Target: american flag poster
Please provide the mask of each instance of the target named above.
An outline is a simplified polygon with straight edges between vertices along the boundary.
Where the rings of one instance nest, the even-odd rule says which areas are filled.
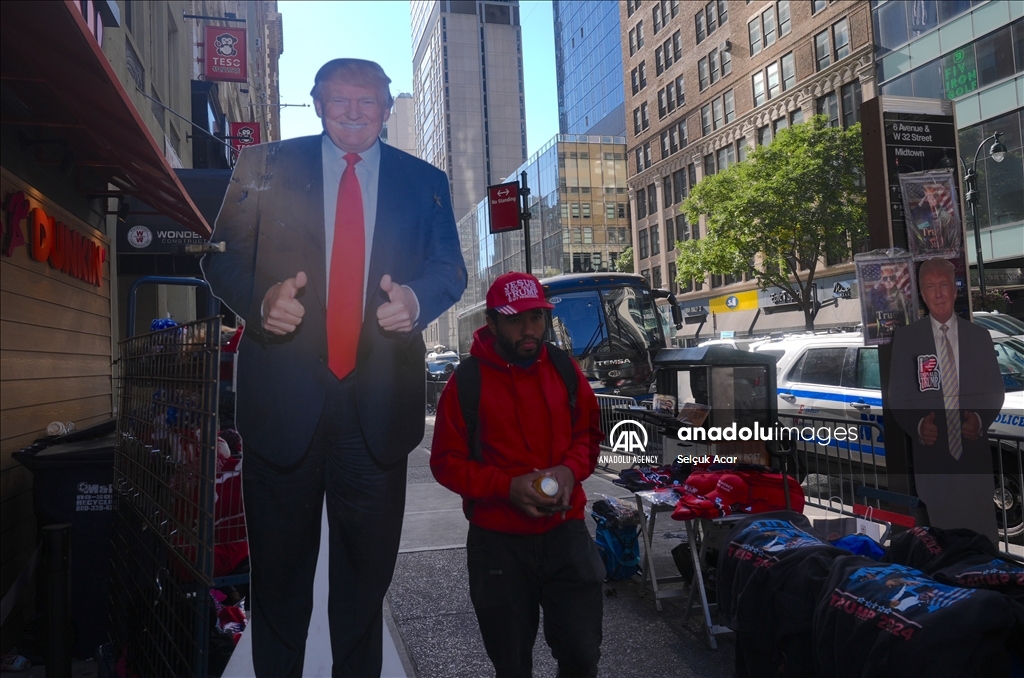
[[[889,344],[896,329],[915,321],[918,315],[917,293],[913,272],[913,260],[910,254],[899,249],[898,253],[870,253],[860,254],[855,257],[856,272],[860,296],[864,341],[865,345]]]
[[[906,224],[909,249],[915,259],[929,258],[938,255],[959,255],[962,247],[962,225],[954,175],[949,169],[903,174],[899,175]]]

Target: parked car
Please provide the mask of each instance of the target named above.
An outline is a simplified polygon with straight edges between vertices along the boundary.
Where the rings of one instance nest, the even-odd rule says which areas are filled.
[[[840,469],[858,482],[885,484],[885,451],[878,349],[874,346],[863,346],[862,334],[858,333],[794,335],[756,345],[751,349],[776,354],[778,372],[777,387],[779,412],[782,417],[811,420],[815,417],[835,418],[859,424],[857,442],[839,441],[832,439],[801,443],[803,472],[818,472],[832,475]],[[992,331],[1006,394],[1002,409],[989,430],[990,434],[1024,437],[1024,341]],[[999,527],[1003,528],[1002,504],[1007,508],[1006,530],[1011,536],[1024,533],[1024,499],[1022,495],[1020,458],[1018,445],[1004,442],[1002,454],[1004,491],[1002,500],[997,496]],[[998,445],[993,444],[993,454],[998,453]]]
[[[428,381],[437,382],[446,382],[460,362],[458,354],[453,351],[448,351],[444,352],[432,352],[427,354],[425,361]]]
[[[1024,322],[1012,316],[996,312],[984,312],[980,311],[973,314],[973,321],[989,330],[995,330],[1010,336],[1024,337]]]

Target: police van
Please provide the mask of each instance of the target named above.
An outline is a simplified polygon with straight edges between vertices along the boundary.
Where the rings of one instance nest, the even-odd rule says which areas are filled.
[[[832,475],[852,474],[858,482],[884,485],[885,456],[882,415],[882,399],[877,346],[864,346],[861,332],[803,333],[770,340],[751,346],[751,350],[770,353],[777,358],[777,388],[779,412],[783,424],[814,427],[813,437],[800,443],[803,473],[816,472]],[[1002,409],[990,429],[990,435],[1024,436],[1024,341],[991,331],[1006,392]],[[1000,507],[998,522],[1003,525],[1002,508],[1006,508],[1009,535],[1024,534],[1024,506],[1022,494],[1019,445],[1003,444],[1003,497],[995,496]],[[833,429],[846,428],[835,422],[813,422],[816,417],[845,420],[857,425],[856,439],[835,435]]]

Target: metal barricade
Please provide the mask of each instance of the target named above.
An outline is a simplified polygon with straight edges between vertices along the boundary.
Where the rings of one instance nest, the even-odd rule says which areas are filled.
[[[801,415],[780,415],[780,431],[793,433],[800,438],[796,448],[797,471],[805,492],[805,504],[824,510],[853,516],[852,508],[858,485],[884,491],[887,487],[883,431],[879,422]],[[993,453],[993,467],[995,486],[994,505],[999,533],[999,547],[1002,552],[1019,559],[1024,555],[1024,548],[1021,544],[1024,532],[1024,438],[988,431],[988,438],[993,451],[999,449],[999,454]],[[836,440],[837,429],[846,430],[843,441]],[[850,440],[850,427],[856,429],[856,440]]]
[[[115,508],[112,602],[112,638],[116,656],[125,661],[130,676],[207,676],[212,603],[209,591],[214,584],[214,547],[217,540],[237,538],[237,515],[215,525],[215,497],[218,421],[218,380],[220,368],[220,318],[215,317],[122,340],[118,365],[118,416],[114,474]]]

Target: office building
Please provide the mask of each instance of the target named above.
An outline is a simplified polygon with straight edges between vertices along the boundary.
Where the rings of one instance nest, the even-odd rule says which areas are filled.
[[[413,96],[408,93],[399,93],[394,98],[394,103],[391,114],[382,131],[381,138],[386,143],[413,155],[417,154],[415,127],[415,108]]]
[[[619,4],[618,0],[552,0],[554,29],[556,74],[558,95],[559,129],[561,134],[609,135],[622,137],[626,136]]]
[[[615,262],[622,250],[629,246],[628,231],[625,146],[625,138],[559,134],[508,177],[511,182],[525,170],[530,191],[530,213],[531,272],[541,278],[565,273],[614,271]],[[458,228],[468,272],[468,288],[455,308],[457,313],[484,300],[488,288],[495,278],[508,271],[526,271],[523,230],[491,235],[489,231],[488,201],[483,199],[459,221]]]
[[[995,162],[988,153],[993,140],[986,141],[977,164],[979,197],[978,214],[987,287],[1006,290],[1011,298],[1010,311],[1019,316],[1024,312],[1024,279],[1020,273],[1024,263],[1024,165],[1022,161],[1022,130],[1024,126],[1024,3],[1014,0],[991,0],[983,2],[965,0],[891,1],[871,3],[879,92],[888,95],[954,100],[961,157],[971,165],[981,142],[996,132],[1002,132],[1001,141],[1008,149],[1002,162]],[[967,234],[965,250],[972,265],[976,264],[973,225],[969,205],[965,214]],[[972,286],[977,286],[976,265]]]
[[[713,332],[749,332],[759,305],[787,302],[779,290],[758,291],[750,274],[716,275],[679,284],[676,280],[677,242],[701,237],[703,224],[689,224],[678,208],[696,182],[746,158],[749,150],[770,143],[775,132],[820,112],[829,116],[831,124],[848,126],[859,120],[860,103],[876,95],[870,5],[843,0],[785,0],[751,3],[721,0],[703,2],[628,0],[620,5],[624,69],[635,270],[645,276],[653,286],[672,289],[684,306],[711,311],[705,325],[686,325],[683,331],[691,334],[700,326],[705,338]],[[854,277],[852,259],[819,272],[819,291]],[[822,310],[819,325],[855,323],[852,305]],[[721,301],[743,291],[754,297],[754,309],[734,312]],[[772,328],[805,326],[801,312],[773,314]]]
[[[414,97],[416,101],[416,128],[418,156],[447,172],[449,177],[456,220],[460,218],[481,199],[487,185],[498,183],[526,160],[525,104],[518,2],[486,2],[479,0],[431,0],[411,2],[414,62]]]
[[[486,193],[486,186],[501,182],[526,160],[527,144],[519,0],[486,2],[481,0],[414,0],[411,5],[417,156],[447,172],[456,221],[469,212]],[[456,333],[453,312],[444,314],[423,331],[427,345],[442,344],[455,345]]]

